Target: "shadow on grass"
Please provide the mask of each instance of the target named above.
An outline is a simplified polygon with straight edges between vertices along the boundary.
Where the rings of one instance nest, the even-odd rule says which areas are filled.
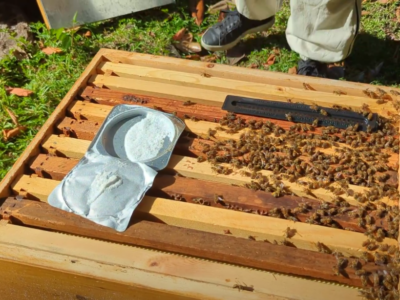
[[[379,39],[366,33],[358,35],[352,53],[345,61],[346,68],[344,75],[344,80],[353,81],[368,83],[374,83],[384,85],[400,85],[400,41],[386,40]],[[266,36],[258,35],[243,42],[241,46],[244,48],[244,52],[247,56],[256,51],[261,51],[264,49],[271,49],[275,47],[279,49],[284,49],[291,50],[286,40],[285,34],[281,33],[277,33]],[[382,68],[378,68],[379,64]]]

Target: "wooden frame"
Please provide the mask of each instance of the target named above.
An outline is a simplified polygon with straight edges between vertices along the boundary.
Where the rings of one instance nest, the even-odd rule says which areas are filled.
[[[42,284],[48,281],[67,296],[99,298],[99,288],[112,299],[118,289],[116,298],[133,297],[140,299],[244,299],[320,299],[321,292],[329,299],[357,299],[361,280],[350,270],[347,277],[336,276],[331,272],[336,260],[332,255],[317,252],[317,242],[321,242],[330,249],[354,256],[361,256],[365,229],[344,215],[336,220],[338,224],[355,231],[347,231],[303,223],[310,214],[298,215],[299,222],[223,209],[221,205],[213,202],[213,195],[223,190],[229,206],[240,206],[242,210],[264,211],[276,207],[276,200],[265,192],[254,192],[240,187],[227,185],[249,183],[251,179],[238,174],[216,175],[208,163],[199,163],[196,158],[209,128],[213,128],[224,113],[219,107],[227,93],[266,99],[299,101],[329,106],[340,103],[358,109],[366,102],[371,110],[387,117],[397,114],[390,101],[381,105],[363,94],[368,85],[275,73],[119,51],[101,49],[25,151],[0,184],[1,208],[0,265],[16,270],[10,274],[2,267],[0,289],[6,295],[15,295],[9,284],[21,272],[24,286],[17,286],[33,297],[39,293],[49,298],[50,288]],[[112,106],[126,102],[126,93],[133,96],[134,103],[175,113],[180,117],[195,116],[203,121],[185,119],[187,129],[195,136],[180,139],[165,173],[157,177],[155,184],[136,211],[130,229],[125,233],[119,234],[78,217],[55,209],[46,204],[47,197],[55,186],[81,158]],[[312,196],[305,194],[295,183],[285,182],[297,195],[282,197],[279,204],[292,209],[306,198],[308,202],[317,207],[321,200],[332,202],[332,194],[323,189],[315,189]],[[297,249],[263,242],[284,242],[283,232],[289,227],[299,232],[289,240]],[[211,207],[192,204],[199,194],[210,203]],[[215,139],[238,139],[240,135],[230,135],[218,131]],[[366,262],[363,267],[371,272],[385,268]],[[354,208],[358,203],[352,195],[342,195]],[[389,184],[398,185],[397,174],[391,170]],[[168,200],[178,193],[189,203]],[[399,155],[392,155],[388,164],[394,166],[399,160]],[[382,197],[388,205],[398,205],[397,201]],[[353,185],[354,192],[362,192],[367,188]],[[311,85],[316,91],[304,90],[303,83]],[[387,238],[384,243],[398,245],[396,240]],[[177,172],[186,178],[173,177],[168,172]],[[332,92],[339,89],[347,95],[338,96]],[[291,122],[279,122],[283,128],[289,128]],[[197,104],[186,107],[183,102],[189,100]],[[62,286],[50,278],[69,283]],[[25,200],[15,200],[12,195],[19,195]],[[384,229],[389,225],[383,220],[380,225]],[[148,230],[154,232],[154,236],[147,235]],[[380,87],[389,93],[390,88]],[[323,149],[329,154],[333,149]],[[267,176],[271,171],[263,171]]]

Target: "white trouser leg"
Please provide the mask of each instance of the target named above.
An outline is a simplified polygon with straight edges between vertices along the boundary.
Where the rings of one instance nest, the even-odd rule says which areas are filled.
[[[308,58],[322,62],[338,62],[350,55],[360,25],[361,11],[361,4],[362,0],[291,0],[291,14],[286,32],[287,40],[292,50],[300,54],[303,59]],[[268,0],[263,1],[268,2]]]
[[[236,5],[238,12],[246,17],[246,18],[254,20],[263,20],[268,18],[274,16],[281,6],[283,0],[236,0]]]

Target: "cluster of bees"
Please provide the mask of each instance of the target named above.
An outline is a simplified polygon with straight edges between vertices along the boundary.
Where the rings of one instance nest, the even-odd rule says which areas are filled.
[[[333,253],[338,261],[333,271],[337,276],[345,276],[345,268],[353,268],[356,275],[360,277],[364,287],[362,294],[366,299],[400,299],[397,289],[400,273],[400,253],[398,248],[381,243],[385,237],[397,239],[400,223],[398,206],[390,206],[379,200],[384,197],[395,201],[399,201],[398,184],[397,180],[390,182],[391,174],[397,173],[399,163],[390,163],[391,153],[399,154],[399,144],[398,133],[391,120],[380,118],[380,128],[376,133],[358,131],[358,126],[350,126],[345,131],[332,127],[323,127],[316,134],[317,121],[313,124],[294,124],[287,130],[269,121],[246,120],[229,112],[220,122],[220,126],[210,130],[202,146],[203,155],[198,158],[199,162],[208,161],[216,173],[228,175],[234,172],[252,178],[246,187],[255,191],[262,190],[270,193],[275,197],[294,194],[284,182],[296,183],[301,186],[304,193],[313,196],[313,189],[328,189],[333,195],[333,201],[321,203],[319,207],[313,207],[306,203],[301,203],[297,208],[287,209],[282,207],[260,212],[227,204],[226,208],[291,220],[298,221],[297,214],[308,214],[307,223],[351,230],[340,226],[335,220],[338,216],[349,216],[357,220],[358,226],[362,229],[368,240],[363,245],[365,251],[360,259],[344,257],[341,253]],[[387,266],[385,270],[370,273],[362,269],[363,261]],[[241,133],[240,138],[221,141],[215,138],[217,131],[223,131],[229,134]],[[351,206],[342,196],[352,196],[360,203],[359,207]],[[350,185],[369,187],[364,193],[354,192]],[[319,252],[332,253],[326,246],[319,244]],[[363,113],[368,119],[369,113],[367,107],[363,107]],[[381,227],[382,219],[386,221],[386,228]],[[267,176],[261,171],[271,171]],[[376,251],[373,256],[369,251]]]

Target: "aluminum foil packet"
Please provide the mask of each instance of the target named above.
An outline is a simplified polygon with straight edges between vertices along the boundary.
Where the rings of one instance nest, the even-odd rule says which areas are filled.
[[[182,120],[172,115],[139,106],[127,105],[119,105],[112,110],[99,130],[85,155],[80,161],[63,180],[51,193],[48,200],[49,204],[60,209],[82,216],[98,224],[110,227],[120,232],[125,231],[129,224],[133,212],[151,186],[158,171],[166,167],[176,143],[185,126]]]
[[[152,185],[157,172],[143,163],[133,163],[128,161],[102,155],[92,152],[88,152],[75,168],[70,172],[51,194],[48,200],[49,204],[60,209],[77,214],[99,224],[113,228],[120,232],[125,231],[129,223],[132,214],[134,210],[139,204],[146,192]]]

